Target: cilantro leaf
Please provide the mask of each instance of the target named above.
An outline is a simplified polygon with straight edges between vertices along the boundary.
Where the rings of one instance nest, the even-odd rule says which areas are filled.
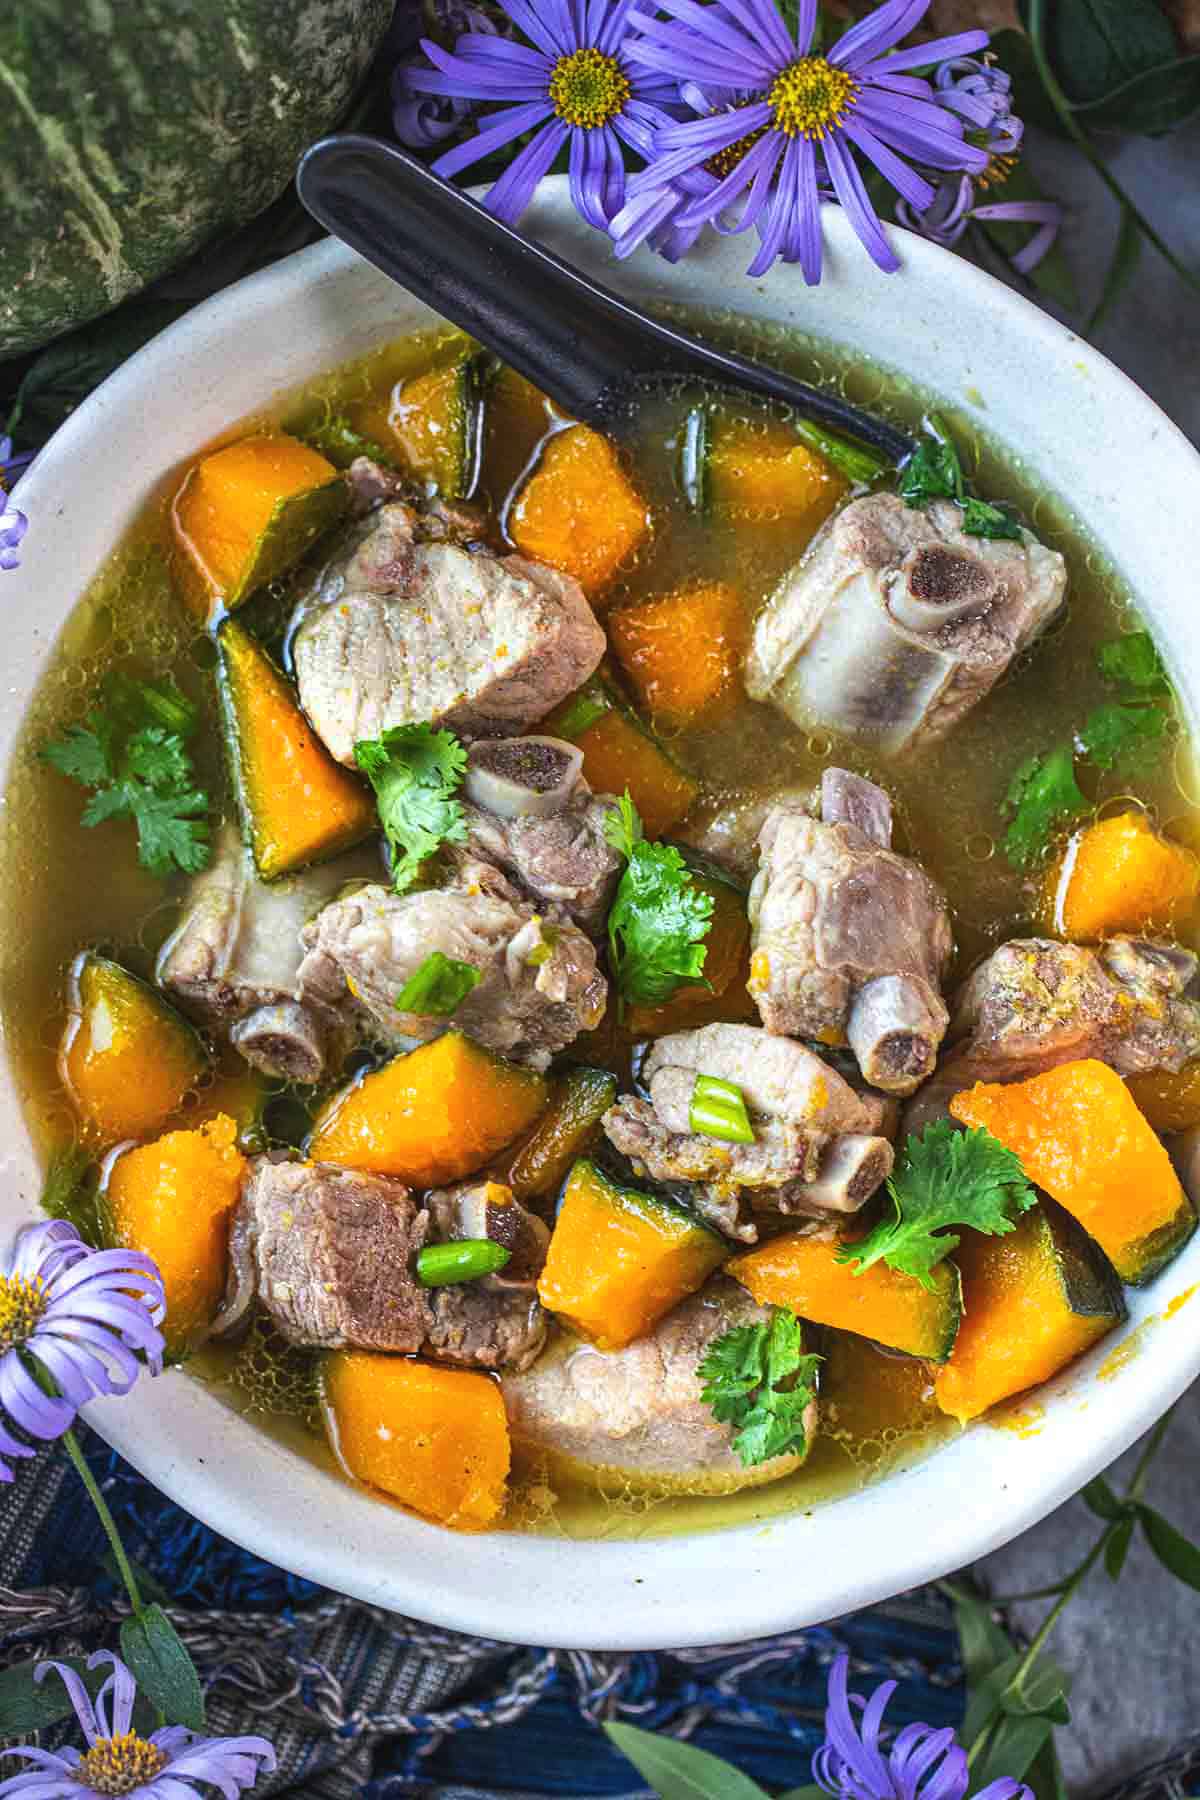
[[[481,971],[470,963],[450,957],[439,951],[433,951],[404,983],[395,1001],[397,1010],[428,1016],[450,1016],[482,979]]]
[[[46,764],[92,792],[80,818],[87,829],[111,819],[131,818],[138,829],[138,862],[161,878],[176,868],[192,874],[207,866],[210,856],[207,794],[195,784],[195,772],[185,740],[197,724],[197,710],[172,683],[146,684],[114,670],[101,686],[100,704],[91,711],[82,725],[69,726],[61,739],[44,746],[39,755]]]
[[[1079,746],[1099,768],[1106,771],[1118,768],[1126,772],[1136,772],[1151,762],[1169,724],[1170,713],[1157,705],[1110,702],[1101,705],[1090,714],[1078,736]]]
[[[967,1226],[989,1235],[1001,1235],[1015,1228],[1015,1215],[1034,1205],[1037,1198],[1016,1155],[984,1128],[961,1131],[945,1118],[929,1125],[919,1137],[909,1135],[888,1186],[895,1217],[881,1221],[866,1238],[842,1247],[837,1260],[855,1264],[858,1275],[882,1258],[893,1269],[911,1275],[932,1291],[931,1270],[962,1241],[948,1226]]]
[[[1043,756],[1032,756],[1016,770],[1001,809],[1011,820],[1004,839],[1004,851],[1009,860],[1019,866],[1029,866],[1037,859],[1056,830],[1089,809],[1075,779],[1073,750],[1068,746],[1060,746]]]
[[[962,510],[961,527],[964,534],[989,539],[1006,539],[1020,542],[1024,538],[1020,526],[1008,508],[969,496],[959,454],[944,424],[932,414],[927,422],[927,435],[921,439],[901,471],[897,490],[900,498],[911,508],[923,508],[936,499],[948,499],[956,502]]]
[[[732,1445],[747,1468],[788,1452],[803,1453],[807,1442],[803,1415],[815,1397],[820,1356],[804,1354],[801,1322],[787,1309],[773,1308],[770,1323],[735,1326],[713,1341],[698,1364],[697,1373],[704,1384],[701,1396],[718,1422],[737,1426]]]
[[[1006,508],[969,496],[959,502],[962,508],[962,529],[964,534],[994,540],[1024,541],[1020,524]]]
[[[624,1001],[650,1005],[663,1004],[683,983],[702,981],[706,952],[705,942],[714,909],[713,897],[699,889],[678,848],[645,840],[641,822],[627,789],[615,812],[610,810],[605,826],[607,841],[627,859],[608,919],[610,958],[619,993]]]
[[[1128,634],[1100,646],[1097,651],[1097,661],[1102,677],[1111,684],[1129,690],[1137,697],[1164,696],[1172,691],[1165,669],[1150,633],[1143,630]]]
[[[456,794],[467,762],[467,750],[450,731],[435,731],[429,724],[411,724],[387,729],[378,739],[357,742],[354,756],[375,790],[380,820],[392,852],[393,882],[396,893],[405,893],[416,881],[421,865],[445,843],[465,840],[466,822]]]

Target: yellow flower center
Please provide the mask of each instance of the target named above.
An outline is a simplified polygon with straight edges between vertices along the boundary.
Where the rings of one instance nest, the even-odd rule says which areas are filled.
[[[765,134],[769,127],[763,126],[745,135],[708,158],[705,164],[706,169],[719,179],[723,179],[731,173],[750,150]]]
[[[594,48],[583,48],[561,57],[556,64],[549,85],[549,95],[558,117],[570,126],[586,129],[600,128],[621,112],[632,92],[630,81],[617,59]]]
[[[132,1730],[121,1736],[97,1740],[82,1758],[75,1771],[75,1778],[85,1786],[102,1795],[121,1796],[130,1794],[159,1774],[168,1762],[167,1754]]]
[[[987,167],[982,173],[972,177],[975,187],[981,190],[1003,186],[1017,166],[1018,156],[1011,154],[997,154],[990,157]]]
[[[812,139],[823,139],[841,120],[857,100],[858,86],[848,73],[818,56],[807,56],[791,64],[777,76],[767,96],[774,113],[773,127],[789,137],[803,136]]]
[[[0,1276],[0,1353],[26,1341],[33,1332],[45,1308],[45,1293],[40,1277],[9,1276]]]

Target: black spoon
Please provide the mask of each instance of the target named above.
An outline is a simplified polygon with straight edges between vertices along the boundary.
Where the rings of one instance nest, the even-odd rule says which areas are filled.
[[[894,464],[910,455],[915,443],[906,433],[832,395],[749,359],[719,350],[650,317],[539,245],[499,222],[486,209],[400,148],[364,134],[344,134],[324,138],[306,151],[297,168],[297,189],[304,206],[330,232],[539,387],[564,413],[611,432],[632,421],[639,392],[668,380],[691,379],[784,402],[805,418],[871,446]]]

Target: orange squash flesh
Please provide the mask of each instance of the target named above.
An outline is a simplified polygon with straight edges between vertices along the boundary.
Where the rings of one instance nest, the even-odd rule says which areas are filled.
[[[682,1210],[655,1196],[616,1185],[588,1161],[579,1161],[572,1170],[553,1231],[538,1290],[543,1306],[562,1317],[601,1350],[617,1350],[650,1332],[660,1318],[699,1287],[725,1259],[728,1251],[722,1239]]]
[[[209,1056],[195,1030],[154,990],[114,962],[87,951],[74,961],[69,982],[68,1017],[59,1054],[59,1074],[78,1112],[88,1141],[107,1146],[131,1138],[144,1138],[162,1127],[209,1068]]]
[[[473,488],[479,461],[482,416],[481,407],[482,354],[470,344],[428,370],[397,382],[386,399],[369,402],[352,411],[352,421],[359,431],[388,448],[404,470],[418,480],[432,483],[444,498],[465,498]]]
[[[619,608],[609,616],[607,627],[610,644],[638,700],[654,721],[670,727],[684,727],[703,716],[709,723],[729,708],[736,696],[736,680],[746,646],[747,619],[740,595],[730,583],[711,582]]]
[[[931,1274],[936,1286],[931,1293],[916,1278],[894,1270],[880,1260],[857,1275],[853,1265],[836,1261],[841,1245],[801,1235],[780,1236],[752,1251],[736,1256],[726,1268],[760,1304],[785,1306],[807,1321],[846,1330],[929,1361],[944,1362],[954,1345],[961,1307],[958,1273],[948,1261],[937,1265]]]
[[[1136,1284],[1149,1280],[1176,1252],[1195,1228],[1195,1214],[1161,1142],[1123,1081],[1107,1064],[1085,1060],[1065,1064],[1022,1082],[1005,1085],[981,1083],[952,1097],[949,1111],[963,1124],[987,1129],[1018,1156],[1028,1179],[1056,1199],[1100,1245],[1123,1280]]]
[[[438,1367],[396,1356],[345,1349],[326,1358],[321,1375],[323,1408],[331,1444],[345,1471],[354,1479],[388,1494],[422,1516],[458,1530],[482,1530],[495,1523],[505,1508],[511,1444],[503,1399],[498,1385],[484,1374]]]
[[[1200,890],[1200,856],[1160,835],[1141,810],[1132,810],[1094,823],[1075,837],[1050,882],[1056,927],[1066,938],[1083,943],[1118,933],[1163,930],[1178,924],[1195,906]]]
[[[247,1159],[236,1149],[237,1127],[232,1118],[220,1115],[197,1130],[176,1131],[119,1155],[108,1172],[105,1200],[114,1242],[144,1252],[155,1261],[163,1277],[167,1303],[164,1331],[170,1353],[183,1356],[196,1344],[216,1317],[225,1291],[230,1217],[239,1197]]]
[[[721,879],[695,874],[695,886],[713,898],[714,908],[706,940],[704,973],[708,986],[693,982],[680,987],[670,999],[658,1006],[628,1006],[624,1023],[632,1038],[654,1038],[678,1030],[695,1028],[705,1023],[757,1019],[757,1010],[745,984],[749,977],[750,931],[744,896]]]
[[[511,368],[502,367],[487,387],[484,418],[484,476],[493,510],[499,513],[531,465],[549,433],[561,429],[564,422],[541,390]]]
[[[962,1275],[964,1312],[953,1354],[936,1375],[935,1392],[941,1410],[966,1423],[1000,1402],[1052,1377],[1095,1343],[1125,1315],[1114,1274],[1070,1219],[1053,1222],[1045,1205],[1023,1215],[1012,1232],[995,1238],[968,1230],[955,1254]]]
[[[798,441],[782,423],[757,429],[746,423],[714,426],[707,471],[709,503],[727,517],[760,523],[777,521],[806,536],[812,536],[848,491],[848,482],[819,455]]]
[[[473,1174],[532,1125],[547,1103],[548,1091],[544,1076],[506,1061],[453,1030],[405,1055],[399,1055],[334,1096],[318,1115],[305,1152],[310,1159],[398,1177],[417,1187],[432,1187]]]
[[[1126,1078],[1127,1086],[1138,1108],[1156,1131],[1167,1133],[1180,1132],[1200,1124],[1200,1061],[1193,1061],[1177,1072],[1162,1070],[1133,1075]]]
[[[333,856],[377,830],[376,803],[363,781],[333,760],[301,711],[290,683],[259,644],[236,620],[228,619],[218,631],[219,684],[227,738],[244,826],[259,874],[267,881]]]
[[[349,492],[335,465],[307,445],[281,432],[244,438],[204,458],[189,471],[172,505],[172,525],[181,563],[186,599],[202,619],[222,608],[233,609],[253,591],[287,571],[346,512]]]
[[[576,424],[547,440],[538,463],[516,497],[507,519],[508,534],[517,551],[533,560],[545,562],[575,577],[590,600],[600,593],[642,544],[651,526],[648,510],[628,479],[609,440],[587,427]]]
[[[604,684],[594,681],[562,703],[538,728],[541,732],[569,739],[584,752],[583,774],[594,792],[621,796],[627,788],[642,820],[647,838],[656,839],[665,835],[687,814],[698,795],[698,785],[675,763],[648,732],[612,698]]]

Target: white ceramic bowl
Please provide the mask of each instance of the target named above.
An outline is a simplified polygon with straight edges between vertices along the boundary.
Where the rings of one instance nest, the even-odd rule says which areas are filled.
[[[1014,1537],[1063,1501],[1140,1435],[1200,1372],[1200,1304],[1169,1306],[1200,1279],[1200,1236],[1146,1293],[1132,1293],[1129,1325],[1038,1396],[1045,1417],[1028,1434],[977,1426],[916,1468],[857,1494],[762,1526],[642,1543],[579,1543],[510,1535],[452,1536],[350,1488],[240,1420],[198,1383],[177,1372],[88,1411],[88,1421],[153,1482],[210,1525],[263,1556],[338,1590],[450,1627],[537,1645],[638,1648],[726,1642],[826,1619],[956,1569]],[[805,329],[873,358],[977,417],[1073,506],[1100,548],[1127,579],[1158,635],[1193,720],[1200,688],[1194,529],[1200,502],[1200,459],[1173,425],[1129,380],[1062,326],[959,258],[902,233],[903,275],[883,277],[857,246],[841,213],[827,208],[828,269],[820,289],[807,291],[795,270],[780,268],[760,283],[745,279],[746,241],[715,240],[675,269],[648,255],[621,266],[571,212],[562,180],[544,182],[527,229],[634,299],[733,307],[755,318]],[[70,609],[164,471],[275,394],[429,320],[427,311],[337,244],[324,243],[237,285],[186,316],[127,363],[69,419],[18,491],[32,521],[19,572],[0,575],[4,622],[0,754],[7,767],[22,708]],[[0,1068],[0,1226],[7,1233],[34,1215],[39,1181],[9,1072]],[[1114,1344],[1132,1349],[1114,1374]]]

